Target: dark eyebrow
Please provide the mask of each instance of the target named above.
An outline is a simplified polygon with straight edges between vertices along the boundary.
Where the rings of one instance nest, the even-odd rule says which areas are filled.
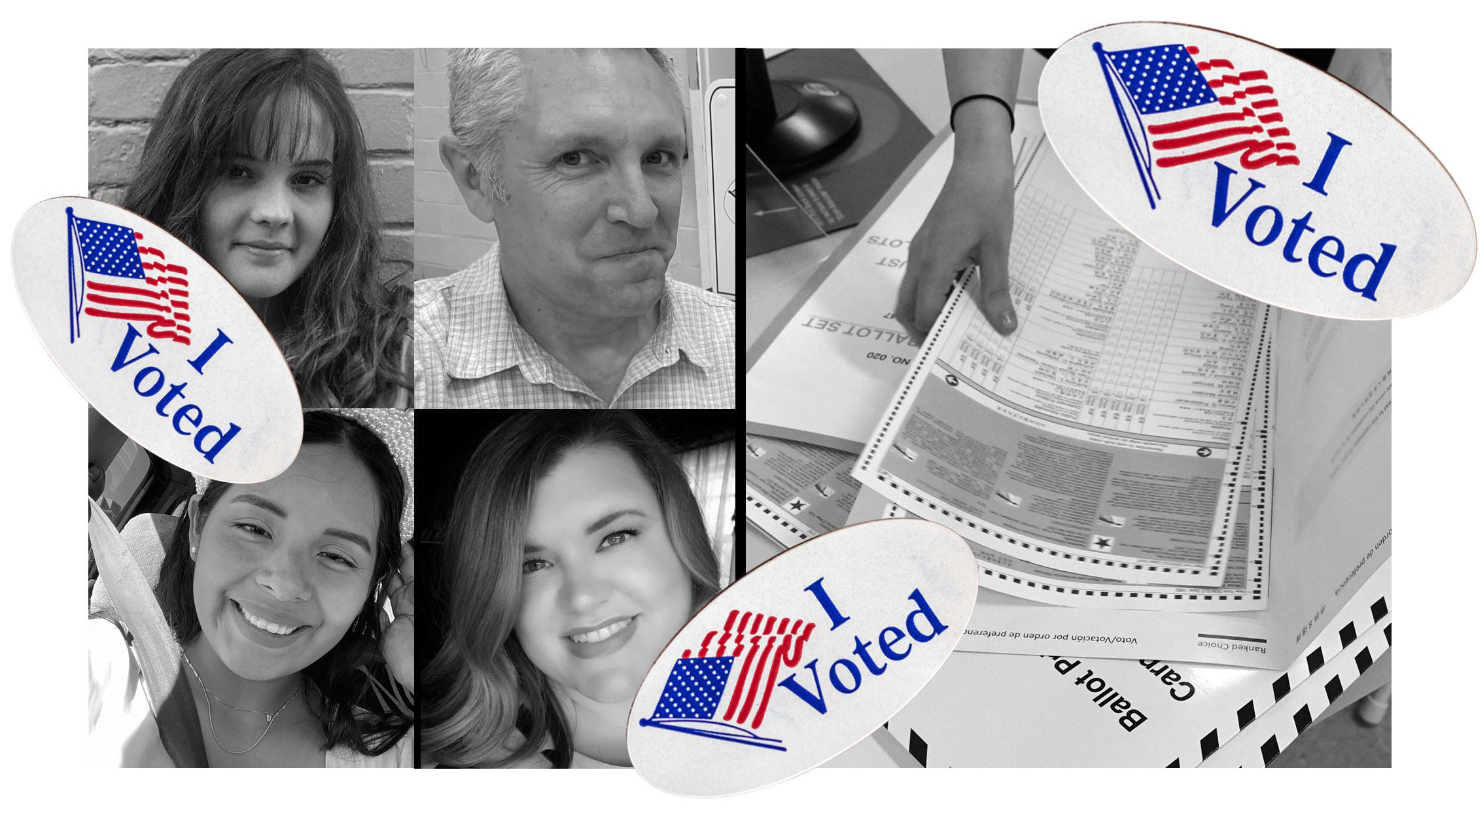
[[[661,148],[669,149],[675,152],[682,152],[686,150],[686,138],[679,133],[674,135],[665,135],[656,140],[655,146]]]
[[[362,535],[349,531],[336,528],[329,528],[324,531],[324,535],[339,538],[362,548],[368,556],[373,555],[373,550],[368,540]]]
[[[593,534],[616,519],[629,515],[636,515],[647,519],[647,514],[635,509],[625,509],[612,512],[598,519],[589,526],[586,531],[587,535]]]
[[[603,134],[583,131],[571,131],[552,135],[547,142],[550,150],[563,152],[584,147],[592,146],[605,149],[611,146],[612,140]],[[680,152],[686,150],[686,139],[683,133],[665,133],[654,138],[651,143],[653,148],[660,148]]]
[[[583,132],[569,132],[552,136],[547,143],[552,151],[564,152],[569,150],[592,146],[604,148],[608,146],[609,140],[602,135]]]
[[[253,494],[241,494],[232,498],[232,502],[239,502],[258,507],[283,518],[287,518],[287,513],[282,507],[266,498]],[[368,555],[373,555],[373,549],[368,539],[361,534],[337,528],[329,528],[324,531],[323,535],[339,538],[357,545],[365,550]]]
[[[246,503],[261,508],[278,516],[286,518],[287,514],[282,507],[271,501],[263,497],[252,494],[242,494],[233,498],[232,501]]]

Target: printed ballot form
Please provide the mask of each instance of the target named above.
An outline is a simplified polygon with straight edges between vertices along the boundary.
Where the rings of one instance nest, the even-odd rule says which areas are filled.
[[[1240,411],[1246,419],[1259,337],[1269,329],[1268,307],[1208,282],[1156,254],[1106,215],[1081,191],[1046,142],[1027,151],[1017,173],[1017,208],[1009,269],[1020,328],[1007,338],[996,334],[974,304],[974,279],[957,288],[867,446],[854,474],[872,489],[994,551],[1026,562],[1101,578],[1192,587],[1222,586],[1236,522]]]
[[[1246,473],[1223,586],[1216,588],[1109,585],[1064,570],[1052,571],[973,543],[982,588],[971,625],[956,648],[960,651],[1038,655],[1054,651],[1090,658],[1157,659],[1273,669],[1288,666],[1334,623],[1334,612],[1353,598],[1387,562],[1391,549],[1391,352],[1389,324],[1342,321],[1277,310],[1279,342],[1265,342],[1271,377],[1256,380],[1251,405],[1268,413],[1270,421],[1252,420],[1261,430],[1246,444]],[[862,485],[848,522],[918,513],[920,503],[900,504]]]
[[[780,315],[748,355],[746,379],[747,432],[787,438],[855,453],[860,451],[919,349],[892,312],[907,260],[909,244],[943,186],[951,164],[951,136],[946,132],[930,143],[883,200]],[[1022,156],[1025,146],[1046,144],[1041,125],[1033,115],[1025,126],[1022,113],[1013,138],[1014,156]],[[1019,102],[1020,109],[1033,109],[1031,103]]]
[[[983,588],[1030,601],[1085,608],[1193,611],[1240,611],[1266,608],[1264,547],[1260,538],[1250,547],[1249,530],[1259,530],[1259,524],[1249,523],[1257,511],[1262,520],[1263,509],[1247,485],[1242,488],[1230,550],[1230,563],[1221,586],[1216,588],[1139,585],[1117,580],[1084,575],[1027,562],[971,542],[972,550],[978,561],[979,583]],[[872,491],[864,491],[855,505],[856,521],[872,516],[880,518],[919,518],[914,514]],[[1098,641],[1137,643],[1137,636],[1096,636]],[[994,613],[981,616],[989,621]]]
[[[1314,317],[1267,306],[1192,275],[1141,244],[1089,200],[1060,164],[1030,104],[1019,104],[1015,139],[1017,207],[1009,273],[1020,328],[1005,339],[990,328],[974,303],[975,275],[965,274],[928,338],[913,353],[876,350],[892,300],[907,246],[942,185],[952,150],[949,133],[932,144],[833,262],[833,271],[795,305],[747,380],[766,427],[785,437],[822,440],[831,451],[751,435],[758,449],[787,451],[769,463],[753,450],[747,471],[748,517],[786,547],[833,526],[846,506],[847,522],[912,515],[949,526],[970,542],[982,588],[975,616],[957,648],[969,652],[1165,660],[1271,669],[1288,667],[1386,560],[1391,548],[1391,349],[1389,324]],[[874,426],[845,483],[841,473],[858,449],[849,430],[868,414]]]
[[[1253,400],[1237,504],[1231,534],[1228,562],[1219,587],[1181,587],[1080,574],[1069,570],[1037,564],[968,540],[978,563],[979,583],[983,588],[1038,604],[1018,605],[1029,611],[1039,604],[1109,610],[1159,610],[1196,612],[1264,610],[1268,604],[1268,509],[1269,505],[1268,428],[1263,408],[1267,400]],[[853,504],[848,524],[870,519],[916,516],[908,509],[865,486]],[[1266,334],[1256,361],[1255,394],[1270,393],[1270,333]],[[1142,638],[1124,634],[1097,638],[1101,644],[1134,644]],[[1066,618],[1062,610],[1045,610],[1042,614],[1057,621]],[[985,631],[1008,633],[1000,627],[988,627]],[[1141,622],[1153,622],[1158,618],[1141,616]]]
[[[808,444],[754,435],[746,435],[746,518],[783,547],[790,547],[812,537],[845,526],[860,486],[850,473],[856,458],[843,452]]]

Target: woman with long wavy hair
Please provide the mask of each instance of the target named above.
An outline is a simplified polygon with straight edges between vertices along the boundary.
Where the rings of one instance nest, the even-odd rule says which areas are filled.
[[[626,717],[635,693],[656,657],[697,608],[719,591],[718,566],[702,515],[685,474],[675,457],[639,416],[629,412],[531,411],[504,422],[479,444],[458,485],[442,557],[448,613],[446,638],[421,676],[423,762],[444,767],[570,767],[631,764],[625,748]]]
[[[381,280],[381,240],[364,139],[358,117],[333,66],[316,50],[207,50],[194,59],[171,85],[154,122],[123,206],[165,228],[203,256],[248,300],[277,340],[296,379],[305,407],[410,407],[409,287]]]

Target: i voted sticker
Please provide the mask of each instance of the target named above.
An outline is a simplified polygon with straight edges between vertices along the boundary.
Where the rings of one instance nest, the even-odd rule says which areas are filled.
[[[893,519],[853,525],[810,540],[766,562],[707,604],[664,649],[636,696],[627,729],[628,752],[639,774],[656,787],[676,794],[700,796],[726,795],[762,788],[814,768],[860,741],[896,713],[932,678],[956,645],[973,611],[977,590],[975,561],[967,542],[942,525],[914,519]]]
[[[273,338],[241,296],[205,260],[160,227],[124,209],[92,199],[65,197],[46,200],[28,210],[16,228],[12,246],[12,265],[23,308],[49,354],[72,383],[103,416],[143,447],[192,473],[234,483],[255,483],[279,475],[296,457],[302,438],[302,409],[292,375]]]
[[[1393,116],[1353,88],[1327,74],[1265,45],[1216,30],[1168,23],[1128,23],[1093,29],[1063,44],[1045,67],[1039,88],[1043,122],[1052,145],[1078,184],[1121,225],[1165,257],[1228,289],[1274,305],[1315,315],[1351,319],[1388,319],[1424,312],[1450,299],[1467,281],[1477,257],[1474,222],[1462,194],[1439,160]]]

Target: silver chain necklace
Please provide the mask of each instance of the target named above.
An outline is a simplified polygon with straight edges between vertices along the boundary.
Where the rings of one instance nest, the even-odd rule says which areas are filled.
[[[256,747],[265,737],[276,719],[299,694],[302,689],[302,684],[276,712],[268,712],[252,709],[233,706],[211,693],[202,678],[189,659],[183,648],[181,654],[208,698],[207,705],[208,721],[212,736],[219,748],[229,754],[240,755],[248,753]],[[263,715],[267,720],[267,726],[259,737],[246,749],[239,751],[235,751],[225,748],[216,732],[210,700],[214,700],[223,706],[234,710]]]

